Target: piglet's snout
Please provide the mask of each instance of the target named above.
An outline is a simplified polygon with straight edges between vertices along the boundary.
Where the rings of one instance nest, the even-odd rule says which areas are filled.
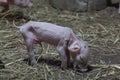
[[[89,71],[88,66],[82,67],[80,65],[76,65],[78,66],[74,67],[74,70],[82,72],[86,72]]]
[[[87,72],[89,70],[87,69],[80,69],[81,72]]]
[[[76,61],[74,65],[74,68],[82,72],[87,72],[88,71],[88,67],[87,62],[84,61],[84,57],[83,59],[79,54],[76,59]]]
[[[31,3],[29,3],[28,7],[32,7],[34,5]]]
[[[30,2],[26,2],[28,3],[25,3],[19,6],[24,7],[32,7],[34,5]]]
[[[34,5],[30,2],[29,1],[26,5],[26,6],[31,7]]]
[[[83,72],[87,72],[88,70],[88,66],[82,67],[78,66],[79,69],[80,67],[80,71]]]

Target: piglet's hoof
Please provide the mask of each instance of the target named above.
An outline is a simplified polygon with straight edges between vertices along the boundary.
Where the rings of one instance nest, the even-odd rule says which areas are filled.
[[[37,68],[38,66],[38,64],[36,63],[31,63],[31,65],[33,68]]]
[[[32,64],[33,68],[38,68],[38,64],[37,65],[33,65]]]

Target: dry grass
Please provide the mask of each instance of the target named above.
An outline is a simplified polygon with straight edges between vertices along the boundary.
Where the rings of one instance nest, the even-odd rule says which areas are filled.
[[[17,10],[20,8],[16,8],[12,5],[10,11],[7,12],[3,14],[0,14],[0,60],[4,63],[5,67],[6,68],[0,69],[0,80],[51,80],[119,80],[120,78],[119,74],[120,74],[120,62],[119,57],[120,59],[120,17],[117,13],[117,9],[113,8],[108,8],[104,10],[97,12],[96,11],[87,13],[78,13],[66,11],[62,11],[56,10],[52,8],[48,5],[47,1],[43,0],[35,0],[33,1],[34,7],[26,9],[20,9],[20,11]],[[87,42],[91,50],[91,57],[89,63],[92,67],[92,70],[86,73],[77,72],[75,71],[71,68],[65,70],[61,70],[60,67],[60,63],[59,56],[53,47],[47,44],[43,43],[44,50],[42,54],[39,54],[39,49],[40,49],[39,45],[35,45],[36,58],[38,61],[39,67],[36,69],[28,65],[29,63],[28,59],[27,58],[27,54],[26,47],[25,47],[23,39],[19,31],[12,27],[12,24],[13,18],[16,22],[16,24],[21,25],[26,22],[30,20],[41,21],[49,22],[61,25],[62,26],[67,26],[72,28],[77,35]]]

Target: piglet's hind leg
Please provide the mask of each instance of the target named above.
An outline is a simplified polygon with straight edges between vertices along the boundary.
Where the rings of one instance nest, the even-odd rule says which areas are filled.
[[[37,62],[35,58],[33,47],[33,40],[31,39],[26,39],[25,41],[28,53],[29,59],[30,57],[31,64],[33,67],[37,67]]]

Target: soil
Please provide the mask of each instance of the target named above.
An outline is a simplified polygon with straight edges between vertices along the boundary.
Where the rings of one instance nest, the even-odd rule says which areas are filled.
[[[5,13],[1,13],[0,16],[0,80],[53,80],[120,80],[120,28],[120,16],[118,13],[118,9],[114,7],[108,7],[103,10],[99,11],[84,12],[75,12],[63,11],[57,10],[53,8],[48,4],[47,0],[32,0],[33,4],[34,4],[32,8],[21,8],[14,6],[11,5],[9,11]],[[84,73],[77,71],[73,70],[72,66],[67,69],[63,70],[60,68],[60,64],[61,64],[59,56],[54,47],[48,44],[44,43],[42,44],[44,49],[44,50],[41,55],[40,52],[40,46],[36,44],[34,46],[36,58],[38,62],[38,68],[33,68],[33,67],[29,65],[29,61],[24,41],[22,36],[19,31],[16,28],[12,27],[12,23],[14,19],[17,25],[21,25],[30,20],[39,21],[54,23],[62,26],[66,26],[72,28],[76,35],[83,39],[85,41],[86,41],[90,49],[90,53],[91,53],[89,61],[90,69],[89,71]]]

